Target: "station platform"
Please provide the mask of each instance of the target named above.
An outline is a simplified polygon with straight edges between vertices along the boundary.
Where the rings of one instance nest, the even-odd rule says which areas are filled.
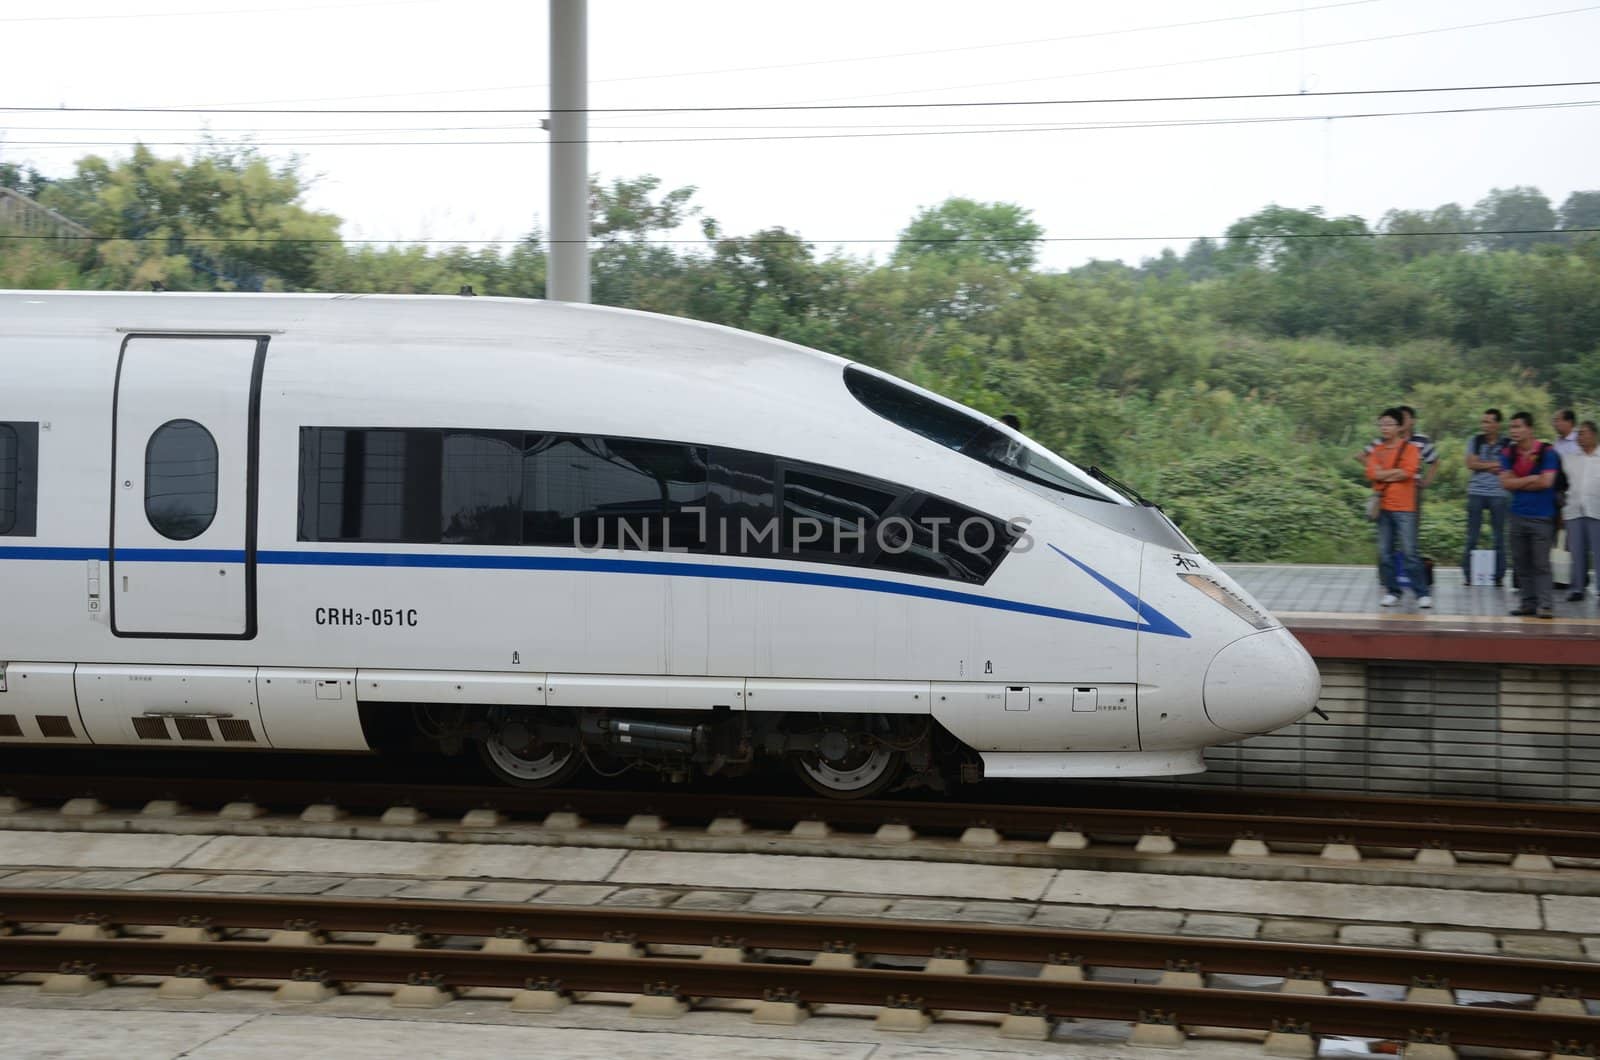
[[[1432,610],[1418,610],[1415,596],[1408,594],[1395,608],[1380,607],[1381,588],[1373,565],[1233,564],[1223,568],[1292,630],[1315,658],[1450,663],[1511,664],[1525,666],[1600,666],[1600,611],[1592,587],[1583,602],[1566,603],[1567,589],[1554,591],[1554,619],[1509,616],[1521,599],[1513,587],[1468,586],[1458,568],[1436,570]]]

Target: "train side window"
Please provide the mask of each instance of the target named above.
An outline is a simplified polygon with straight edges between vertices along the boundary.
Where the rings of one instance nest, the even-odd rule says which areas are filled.
[[[872,484],[853,477],[812,468],[788,466],[783,473],[781,530],[784,550],[798,558],[849,564],[865,563],[876,549],[877,526],[900,497],[884,484]]]
[[[775,505],[776,460],[773,456],[742,450],[713,447],[710,451],[710,512],[708,549],[718,554],[775,558],[780,552]]]
[[[561,547],[703,551],[706,543],[703,532],[708,480],[706,448],[674,443],[556,434],[527,434],[523,445],[523,544]]]
[[[504,545],[520,543],[522,513],[521,434],[500,434],[473,432],[446,432],[443,439],[441,485],[441,542],[453,544]]]
[[[37,511],[38,421],[0,423],[0,536],[30,537],[35,535]]]
[[[21,452],[19,435],[11,424],[0,424],[0,534],[11,534],[18,520]]]
[[[881,548],[874,561],[876,567],[908,573],[939,577],[980,584],[988,579],[1016,539],[1015,531],[999,520],[937,497],[923,496],[906,510],[903,518],[890,518],[883,524]]]
[[[413,543],[437,543],[440,539],[442,439],[438,430],[319,428],[314,449],[303,445],[303,457],[315,454],[315,496],[307,499],[315,504],[314,540]]]
[[[218,490],[218,451],[214,438],[206,428],[193,420],[177,419],[166,423],[156,429],[147,443],[145,465],[145,511],[151,526],[163,536],[173,540],[186,541],[200,536],[212,523],[216,515]]]

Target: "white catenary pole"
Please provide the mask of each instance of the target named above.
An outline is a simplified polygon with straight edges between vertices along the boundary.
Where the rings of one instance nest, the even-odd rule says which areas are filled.
[[[586,0],[550,0],[551,117],[548,126],[551,137],[550,158],[550,248],[547,295],[552,300],[586,303],[590,301],[590,282],[588,261],[587,82]]]

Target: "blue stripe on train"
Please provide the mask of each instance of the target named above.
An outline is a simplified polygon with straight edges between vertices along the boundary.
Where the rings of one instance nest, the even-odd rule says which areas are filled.
[[[1123,619],[940,588],[840,574],[683,561],[601,557],[596,555],[558,556],[359,552],[294,550],[262,550],[256,557],[261,565],[546,571],[672,576],[814,586],[910,597],[1183,638],[1191,635],[1154,608],[1138,600],[1137,596],[1059,549],[1051,548],[1090,575],[1138,615],[1138,619]],[[123,561],[243,563],[243,550],[121,549],[116,554]],[[108,549],[0,546],[0,559],[39,560],[110,560]]]

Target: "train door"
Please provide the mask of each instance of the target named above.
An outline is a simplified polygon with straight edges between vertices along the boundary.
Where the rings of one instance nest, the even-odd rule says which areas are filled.
[[[118,636],[250,639],[255,634],[255,557],[260,383],[267,343],[265,336],[194,335],[132,335],[124,341],[115,384],[109,584],[102,589],[111,602],[112,631]]]

